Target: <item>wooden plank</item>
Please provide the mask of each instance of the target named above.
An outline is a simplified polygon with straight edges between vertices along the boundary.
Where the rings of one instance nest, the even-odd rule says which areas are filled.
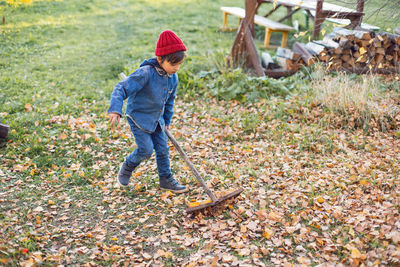
[[[262,26],[267,27],[274,30],[283,30],[290,31],[294,29],[293,27],[274,21],[261,16],[255,14],[254,17],[254,23],[255,23]],[[239,7],[228,7],[222,6],[224,7],[220,7],[221,11],[225,12],[232,15],[236,16],[240,18],[245,18],[246,14],[244,9]]]

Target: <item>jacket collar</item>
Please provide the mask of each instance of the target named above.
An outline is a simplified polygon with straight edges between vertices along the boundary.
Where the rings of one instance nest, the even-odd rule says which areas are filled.
[[[155,69],[159,75],[165,77],[169,78],[173,75],[167,73],[159,64],[157,60],[158,59],[154,57],[154,58],[149,59],[144,61],[140,66],[141,67],[147,65],[149,65],[155,68]]]
[[[158,74],[161,76],[169,78],[172,76],[164,70],[161,66],[154,66]]]

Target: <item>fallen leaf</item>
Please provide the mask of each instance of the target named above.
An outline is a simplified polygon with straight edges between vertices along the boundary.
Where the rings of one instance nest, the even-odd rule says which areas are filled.
[[[64,133],[62,133],[59,137],[60,140],[64,140],[68,138],[68,136]]]
[[[362,257],[362,255],[358,249],[356,248],[352,248],[351,251],[351,258],[356,259],[358,259]]]
[[[31,111],[33,110],[31,104],[29,103],[28,102],[25,106],[25,110],[26,112]]]
[[[143,253],[142,255],[145,260],[148,261],[153,257],[151,255],[147,253]]]
[[[371,183],[367,180],[361,180],[359,183],[364,186],[366,186],[370,184]]]
[[[266,228],[263,233],[262,235],[266,238],[269,239],[271,238],[274,232],[272,230],[268,228]]]
[[[32,211],[38,212],[40,212],[44,211],[43,207],[39,206],[37,207]]]

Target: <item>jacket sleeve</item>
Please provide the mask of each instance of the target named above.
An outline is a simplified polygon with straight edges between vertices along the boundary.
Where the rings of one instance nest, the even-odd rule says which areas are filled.
[[[110,106],[107,113],[118,113],[121,117],[122,115],[123,101],[129,97],[134,96],[144,87],[148,80],[148,73],[146,68],[140,68],[127,77],[127,78],[120,82],[116,85],[111,96]]]
[[[173,91],[170,95],[166,102],[165,107],[163,118],[164,118],[165,124],[167,126],[169,126],[171,122],[171,120],[173,113],[174,100],[175,100],[177,92],[177,86],[178,82],[177,82],[173,89]]]

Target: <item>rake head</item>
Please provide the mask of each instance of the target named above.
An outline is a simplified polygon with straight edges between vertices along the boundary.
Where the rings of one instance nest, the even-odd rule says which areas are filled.
[[[218,198],[216,202],[212,202],[205,204],[193,207],[186,209],[186,213],[194,217],[200,214],[211,216],[213,216],[217,215],[229,205],[233,203],[236,197],[237,197],[243,192],[243,188],[241,188],[219,198]]]

